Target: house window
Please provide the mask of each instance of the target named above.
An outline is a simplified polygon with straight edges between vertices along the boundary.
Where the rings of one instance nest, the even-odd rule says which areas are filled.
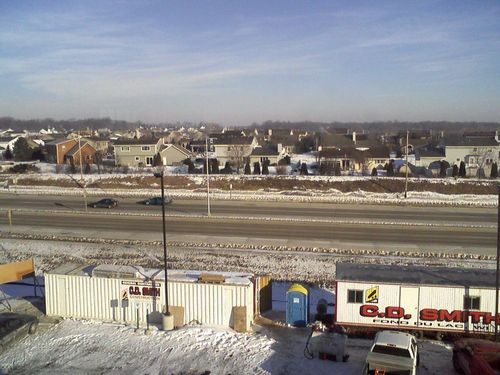
[[[478,296],[464,296],[464,310],[480,310],[480,297]]]
[[[143,151],[150,151],[150,146],[142,146],[141,149]]]
[[[135,161],[140,161],[140,157],[136,156],[135,157]]]
[[[121,149],[121,151],[130,151],[130,147],[128,146],[122,146]]]
[[[231,147],[229,146],[228,145],[227,151],[231,151]]]
[[[152,165],[153,163],[153,157],[146,157],[146,165]]]
[[[363,290],[348,290],[348,303],[363,303]]]

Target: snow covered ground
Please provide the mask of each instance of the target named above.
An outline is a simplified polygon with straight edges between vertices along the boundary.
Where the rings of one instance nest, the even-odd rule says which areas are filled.
[[[147,336],[142,329],[135,333],[133,327],[121,325],[67,319],[45,331],[26,337],[0,354],[0,372],[11,374],[180,374],[192,375],[211,374],[277,374],[281,375],[330,374],[359,375],[371,341],[362,339],[351,339],[348,343],[349,361],[345,363],[305,359],[303,352],[309,329],[278,327],[256,327],[255,333],[239,334],[229,330],[217,330],[207,327],[189,326],[167,333],[155,330]],[[451,346],[435,342],[421,341],[421,358],[420,375],[435,374],[445,375],[454,373],[451,363]]]

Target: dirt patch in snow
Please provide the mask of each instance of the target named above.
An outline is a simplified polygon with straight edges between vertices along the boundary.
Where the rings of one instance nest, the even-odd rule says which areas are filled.
[[[228,191],[231,185],[233,190],[242,191],[339,191],[343,193],[357,191],[362,191],[378,193],[399,193],[405,191],[405,178],[340,177],[312,176],[276,176],[228,175],[211,175],[211,188]],[[496,186],[496,181],[480,180],[424,179],[411,178],[408,182],[408,191],[424,191],[445,194],[462,194],[493,195],[497,193]],[[150,175],[120,175],[84,175],[86,188],[117,189],[145,189],[159,186],[159,180]],[[13,177],[4,175],[0,178],[3,182],[7,179],[10,186],[43,186],[78,187],[80,175],[35,175],[31,174]],[[204,188],[206,176],[202,175],[172,175],[165,177],[165,186],[169,189],[193,189]]]

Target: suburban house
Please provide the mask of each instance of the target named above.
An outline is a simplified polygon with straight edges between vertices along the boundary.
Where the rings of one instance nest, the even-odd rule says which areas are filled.
[[[65,164],[66,163],[77,165],[80,164],[80,157],[83,164],[95,164],[95,156],[96,150],[90,143],[85,140],[81,139],[79,144],[78,141],[71,149],[67,151],[64,157]]]
[[[251,166],[256,162],[258,162],[262,165],[265,161],[269,161],[269,165],[277,165],[280,160],[284,157],[284,151],[281,144],[275,146],[270,144],[263,146],[258,146],[253,149],[252,152],[248,158]]]
[[[224,165],[227,161],[234,166],[243,166],[246,158],[250,156],[253,150],[258,144],[255,136],[246,137],[241,135],[237,136],[230,134],[219,133],[221,134],[211,134],[209,137],[209,152],[213,153],[210,157],[218,160],[220,165]]]
[[[440,161],[445,160],[445,156],[444,149],[442,148],[431,145],[426,145],[424,146],[418,147],[414,149],[415,159],[415,165],[421,167],[426,167],[430,169],[436,169],[437,162],[442,162]]]
[[[162,144],[162,138],[141,138],[137,139],[133,138],[134,139],[120,139],[114,142],[115,164],[118,166],[129,166],[133,167],[148,166],[153,166],[155,157],[158,153]]]
[[[438,146],[444,149],[446,160],[451,165],[458,165],[463,161],[465,165],[467,176],[478,177],[483,173],[488,177],[493,163],[499,163],[500,157],[500,141],[498,131],[495,132],[465,132],[461,135],[450,135],[442,138]]]
[[[286,155],[290,155],[296,152],[296,145],[299,140],[299,136],[297,131],[293,129],[268,129],[268,133],[265,139],[270,142],[274,144],[282,144],[283,153]]]
[[[183,147],[176,145],[172,144],[162,145],[162,146],[159,152],[162,163],[163,166],[181,165],[186,158],[190,158],[191,152]]]
[[[71,163],[72,160],[75,164],[80,163],[80,154],[82,157],[82,163],[91,164],[94,162],[95,148],[84,139],[73,139],[57,139],[55,140],[45,142],[45,149],[47,153],[47,161],[53,163],[60,164]]]

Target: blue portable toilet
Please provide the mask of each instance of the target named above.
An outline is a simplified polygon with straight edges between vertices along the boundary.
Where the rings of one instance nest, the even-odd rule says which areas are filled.
[[[309,306],[309,293],[307,289],[303,286],[299,284],[294,284],[290,286],[287,292],[286,323],[291,325],[304,327],[308,324]]]

